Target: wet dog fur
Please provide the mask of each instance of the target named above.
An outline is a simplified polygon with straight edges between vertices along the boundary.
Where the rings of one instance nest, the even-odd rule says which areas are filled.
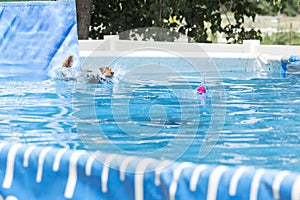
[[[113,78],[114,74],[114,73],[110,67],[102,67],[94,71],[90,69],[83,70],[77,73],[77,82],[79,78],[80,80],[80,82],[95,83],[102,83]],[[67,68],[71,68],[73,64],[73,55],[71,55],[62,63],[62,67]],[[64,77],[66,76],[63,72],[62,75]]]
[[[71,68],[73,64],[73,55],[72,55],[68,56],[68,58],[63,62],[62,66],[67,68]]]

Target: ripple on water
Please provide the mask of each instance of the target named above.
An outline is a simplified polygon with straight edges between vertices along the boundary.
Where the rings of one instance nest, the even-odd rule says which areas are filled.
[[[55,80],[18,82],[14,80],[0,79],[0,139],[7,141],[13,141],[70,148],[84,148],[78,136],[78,131],[90,139],[91,144],[99,144],[108,147],[112,143],[124,150],[134,152],[139,151],[146,153],[164,148],[171,154],[175,151],[181,151],[185,152],[178,160],[204,163],[235,165],[251,165],[281,169],[299,170],[300,142],[299,134],[300,122],[300,101],[299,97],[300,89],[298,77],[289,77],[283,78],[272,74],[261,77],[252,77],[241,72],[238,78],[228,72],[222,83],[208,85],[205,102],[200,108],[196,94],[187,90],[193,91],[203,80],[197,80],[193,74],[183,77],[186,79],[191,78],[190,84],[183,80],[176,80],[175,75],[170,75],[170,80],[138,80],[130,82],[131,77],[127,77],[125,81],[119,80],[112,85],[77,85],[73,82],[67,82]],[[209,142],[214,135],[207,135],[212,126],[221,127],[221,132],[217,134],[218,139],[211,151],[205,158],[198,158],[202,146]],[[226,104],[214,104],[213,95],[219,84],[223,84],[226,101]],[[211,118],[219,113],[212,113],[217,106],[226,109],[225,124],[215,120],[213,125]],[[99,134],[98,130],[93,129],[94,125],[98,125],[105,134]],[[171,142],[176,138],[181,138],[181,144]],[[83,111],[83,115],[77,118],[76,111]],[[85,124],[78,129],[78,123]],[[192,144],[188,143],[192,139]]]

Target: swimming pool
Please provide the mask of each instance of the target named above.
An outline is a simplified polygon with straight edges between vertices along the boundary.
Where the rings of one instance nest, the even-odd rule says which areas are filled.
[[[1,77],[1,86],[0,137],[3,142],[1,146],[1,158],[6,165],[2,172],[4,192],[3,196],[9,196],[10,190],[14,190],[22,185],[22,181],[32,182],[31,189],[20,192],[15,197],[20,199],[48,195],[49,199],[62,195],[68,199],[81,199],[88,195],[93,199],[103,198],[108,199],[221,199],[225,198],[252,199],[268,198],[283,199],[298,199],[299,144],[298,139],[299,113],[299,82],[297,76],[281,77],[280,66],[273,66],[264,70],[256,70],[256,60],[248,59],[243,61],[254,65],[252,70],[247,70],[243,65],[221,70],[217,76],[208,70],[202,74],[194,71],[171,71],[143,73],[146,68],[156,69],[153,62],[146,62],[148,58],[143,58],[143,63],[151,63],[138,69],[130,70],[120,63],[114,66],[116,77],[112,83],[100,84],[77,84],[72,81],[55,80],[48,77],[34,79],[23,76]],[[208,134],[216,113],[221,115],[213,126],[221,127],[218,136]],[[206,85],[207,91],[205,96],[197,95],[196,88],[202,84]],[[201,156],[202,148],[212,139],[208,154]],[[140,58],[131,57],[123,60],[134,65],[140,62]],[[164,62],[175,68],[178,62],[165,57]],[[217,97],[225,101],[215,101],[215,94],[223,95]],[[9,166],[15,166],[17,170],[8,172]],[[57,189],[56,194],[48,191],[53,187]],[[37,194],[33,193],[36,188],[44,192]],[[82,194],[82,189],[90,194]],[[22,174],[31,174],[22,178]],[[159,67],[166,66],[160,62]],[[220,59],[214,62],[224,62]]]
[[[259,46],[259,41],[244,41],[243,45],[224,45],[148,42],[138,42],[120,41],[115,35],[101,41],[87,41],[78,46],[75,0],[68,1],[22,2],[1,3],[0,32],[1,37],[0,104],[0,163],[0,199],[131,199],[252,199],[299,199],[300,176],[297,167],[297,101],[297,79],[289,76],[281,77],[279,62],[283,55],[299,54],[299,48],[268,46]],[[92,85],[54,79],[64,60],[73,56],[73,71],[85,67],[112,66],[117,78],[110,84]],[[269,58],[261,53],[280,54],[275,60],[276,65],[270,65]],[[205,95],[197,93],[199,85],[207,91]],[[214,55],[216,46],[222,50]],[[170,31],[155,29],[161,33]],[[149,33],[149,28],[143,30]]]
[[[208,90],[204,100],[195,92],[198,85],[202,85],[209,72],[204,76],[194,72],[181,73],[181,77],[174,72],[162,73],[140,73],[136,71],[128,73],[117,82],[112,85],[98,85],[93,96],[86,96],[92,100],[87,99],[95,110],[96,118],[100,124],[100,129],[93,127],[88,130],[89,124],[82,128],[78,127],[81,132],[89,132],[88,137],[92,140],[102,141],[103,145],[95,147],[95,150],[104,150],[113,153],[124,153],[146,155],[159,149],[166,149],[166,156],[164,150],[153,154],[159,159],[163,157],[171,159],[176,159],[172,156],[177,155],[179,161],[187,161],[197,163],[222,164],[229,165],[252,165],[258,167],[263,167],[279,169],[298,170],[299,146],[298,142],[299,112],[299,100],[298,96],[299,88],[297,76],[281,77],[279,71],[246,71],[242,67],[221,72],[222,88],[216,85],[213,75],[207,86]],[[224,98],[224,103],[216,106],[227,112],[217,114],[225,114],[224,122],[216,125],[222,127],[217,143],[209,154],[203,158],[199,157],[201,147],[207,140],[207,132],[211,124],[213,101],[211,93],[217,93],[220,88]],[[177,136],[182,138],[179,145],[172,143]],[[95,120],[93,116],[80,116],[86,120]],[[82,113],[91,113],[88,106],[80,109],[88,109]],[[172,63],[171,59],[166,58],[168,64]],[[130,58],[134,64],[135,58]],[[153,69],[155,66],[145,66]],[[149,62],[144,58],[145,64]]]

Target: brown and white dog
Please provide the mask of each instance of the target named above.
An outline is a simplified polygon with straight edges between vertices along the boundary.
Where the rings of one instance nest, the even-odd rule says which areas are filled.
[[[83,70],[82,70],[75,75],[77,76],[72,79],[75,80],[79,82],[92,83],[99,83],[110,82],[114,75],[114,73],[110,67],[102,67],[96,70],[87,69]],[[62,68],[68,70],[72,68],[73,62],[73,55],[70,55],[62,64]],[[69,80],[71,79],[66,76],[67,73],[62,70],[61,70],[60,74],[65,78]]]
[[[63,62],[62,66],[67,68],[71,68],[73,64],[73,55],[72,55],[68,56],[68,58]]]
[[[110,67],[103,67],[99,68],[99,69],[102,75],[106,78],[112,78],[114,74],[114,73]]]

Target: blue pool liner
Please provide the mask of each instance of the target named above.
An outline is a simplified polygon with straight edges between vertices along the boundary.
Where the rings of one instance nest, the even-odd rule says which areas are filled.
[[[0,194],[3,200],[11,196],[17,199],[87,199],[92,200],[96,199],[149,200],[168,199],[173,200],[229,199],[300,199],[300,174],[288,171],[268,170],[245,166],[237,167],[229,167],[221,165],[216,166],[186,162],[176,162],[164,165],[166,160],[133,157],[129,159],[125,156],[98,152],[97,158],[90,155],[86,150],[72,150],[48,147],[43,147],[21,144],[10,144],[0,143],[0,181],[1,185]]]

